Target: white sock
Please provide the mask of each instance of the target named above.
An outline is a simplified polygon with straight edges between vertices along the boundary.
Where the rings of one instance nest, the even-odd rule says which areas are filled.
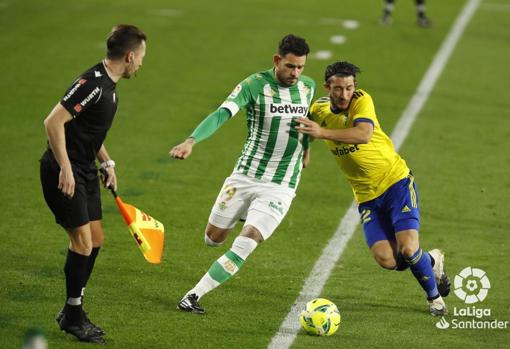
[[[237,272],[247,258],[255,249],[258,245],[256,241],[250,238],[242,236],[238,236],[234,241],[230,250],[215,261],[208,271],[196,285],[194,288],[187,292],[185,297],[191,294],[196,294],[199,299],[204,295],[220,285]]]
[[[393,14],[394,8],[394,4],[392,3],[385,3],[384,8],[385,11],[391,14],[392,12]]]
[[[197,298],[199,299],[204,295],[213,289],[220,285],[220,283],[219,283],[210,277],[209,273],[206,273],[202,278],[195,286],[194,288],[189,291],[188,292],[185,296],[186,297],[191,294],[195,294],[199,297]]]
[[[82,305],[81,304],[81,297],[73,298],[74,297],[69,297],[67,300],[67,304],[74,306]]]
[[[233,252],[243,259],[244,260],[246,260],[249,255],[254,251],[258,244],[256,241],[250,238],[243,236],[238,236],[234,241],[231,250]]]

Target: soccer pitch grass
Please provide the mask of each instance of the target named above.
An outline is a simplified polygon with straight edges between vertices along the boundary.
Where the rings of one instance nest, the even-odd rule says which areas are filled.
[[[229,247],[239,227],[221,248],[206,248],[203,243],[203,232],[211,206],[226,176],[230,174],[246,135],[244,114],[239,114],[209,139],[195,147],[193,155],[186,161],[169,160],[168,149],[186,137],[201,119],[220,104],[237,82],[251,73],[269,68],[278,39],[290,32],[306,37],[313,52],[330,49],[334,57],[325,61],[309,58],[305,71],[319,86],[316,97],[324,95],[321,85],[324,67],[334,59],[347,59],[359,65],[364,72],[358,79],[359,85],[373,96],[383,129],[390,133],[464,3],[460,0],[427,3],[434,27],[425,30],[415,26],[413,1],[398,1],[393,26],[382,29],[377,23],[382,4],[371,0],[284,3],[269,1],[111,1],[0,1],[0,44],[3,66],[0,101],[2,156],[0,178],[2,190],[0,276],[0,348],[20,348],[25,329],[37,326],[45,331],[51,348],[78,348],[86,345],[59,331],[54,318],[65,296],[63,273],[67,239],[50,214],[43,200],[38,177],[38,162],[46,143],[42,122],[76,75],[102,59],[104,36],[115,23],[133,23],[145,30],[149,38],[146,58],[137,78],[118,83],[119,110],[105,145],[117,163],[120,195],[164,223],[167,231],[163,264],[156,266],[147,264],[132,240],[108,192],[103,190],[105,241],[87,289],[85,306],[92,320],[106,329],[109,348],[266,348],[301,289],[303,283],[352,200],[352,193],[323,143],[314,141],[310,168],[305,169],[291,211],[271,239],[259,247],[236,276],[200,301],[208,313],[202,317],[178,312],[174,307],[182,295],[197,282],[212,262]],[[491,315],[480,320],[510,320],[508,254],[509,249],[508,224],[510,114],[505,89],[508,84],[509,31],[503,26],[510,21],[510,2],[501,0],[486,0],[478,8],[400,152],[414,172],[419,190],[422,215],[421,242],[424,249],[439,247],[446,251],[446,267],[451,279],[467,265],[485,270],[492,286],[485,301],[474,306],[491,309]],[[429,316],[422,292],[409,272],[399,273],[383,270],[372,260],[359,227],[320,295],[336,303],[342,315],[342,326],[333,337],[315,338],[300,332],[291,348],[390,348],[399,346],[457,348],[508,348],[510,330],[466,329],[437,329],[437,319]],[[446,319],[472,320],[453,316],[453,309],[467,307],[453,293],[446,299],[451,313]],[[357,30],[342,27],[342,18],[360,21]],[[344,35],[348,40],[341,46],[329,42],[332,35]]]

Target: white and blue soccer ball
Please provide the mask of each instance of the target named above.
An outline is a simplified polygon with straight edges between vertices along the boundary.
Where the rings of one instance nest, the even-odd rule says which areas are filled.
[[[323,298],[317,298],[308,302],[298,318],[302,327],[308,334],[319,336],[329,336],[335,333],[339,328],[341,321],[341,315],[336,305],[332,302]]]

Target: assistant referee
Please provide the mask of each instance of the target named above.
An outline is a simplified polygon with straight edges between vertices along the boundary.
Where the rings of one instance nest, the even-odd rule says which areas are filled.
[[[114,168],[116,163],[110,158],[104,144],[107,133],[112,124],[117,107],[116,83],[122,78],[131,78],[141,66],[146,50],[146,35],[138,28],[132,25],[117,25],[110,32],[106,41],[107,51],[106,58],[83,73],[74,81],[44,121],[49,146],[40,160],[40,176],[45,200],[55,217],[56,223],[62,226],[69,236],[70,242],[64,269],[67,298],[64,307],[56,319],[62,331],[75,335],[80,341],[104,343],[105,332],[89,320],[82,307],[83,291],[92,272],[95,261],[104,238],[101,222],[102,216],[97,159],[105,174],[102,178],[104,186],[118,187]]]

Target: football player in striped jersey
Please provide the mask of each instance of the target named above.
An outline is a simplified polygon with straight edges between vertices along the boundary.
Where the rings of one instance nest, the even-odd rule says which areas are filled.
[[[307,160],[307,137],[295,130],[299,117],[304,117],[308,114],[315,87],[314,81],[302,74],[309,51],[308,45],[304,39],[291,34],[286,36],[280,41],[277,52],[273,57],[273,65],[271,69],[252,74],[237,85],[219,108],[208,116],[204,120],[184,142],[172,148],[170,155],[175,158],[186,159],[191,153],[194,145],[210,136],[225,122],[236,115],[241,108],[246,110],[248,137],[231,175],[226,179],[214,205],[205,232],[205,243],[210,246],[220,246],[239,220],[245,221],[242,231],[234,241],[231,248],[211,265],[210,269],[196,285],[188,291],[178,305],[180,310],[201,314],[205,312],[198,304],[198,300],[204,295],[224,282],[239,270],[249,256],[261,242],[268,239],[283,219],[289,209],[299,182],[301,171]]]

